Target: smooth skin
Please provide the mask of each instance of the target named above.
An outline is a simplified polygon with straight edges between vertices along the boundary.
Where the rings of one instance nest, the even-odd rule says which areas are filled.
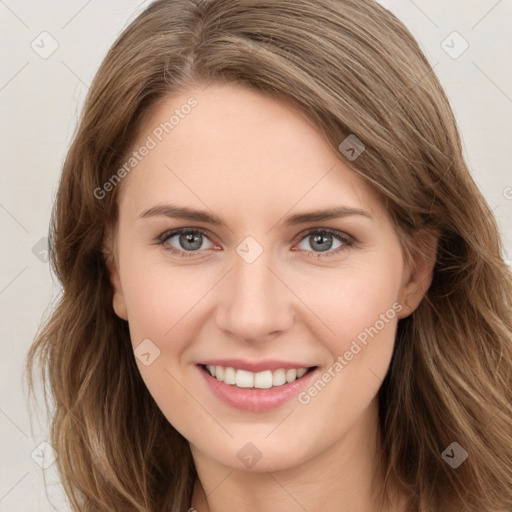
[[[133,349],[148,338],[161,352],[148,367],[136,360],[146,386],[167,419],[189,441],[198,475],[191,506],[200,512],[255,512],[282,511],[365,512],[382,510],[376,500],[383,481],[375,476],[379,463],[376,453],[379,445],[377,393],[391,361],[398,319],[408,316],[418,306],[431,282],[437,240],[429,239],[430,254],[407,263],[398,236],[379,197],[328,145],[319,132],[298,110],[260,93],[235,84],[211,84],[169,97],[150,114],[134,147],[139,148],[153,131],[193,95],[199,104],[156,146],[120,184],[119,223],[105,243],[115,256],[110,265],[115,314],[129,322]],[[237,358],[258,361],[272,359],[299,362],[327,370],[338,357],[346,352],[355,338],[397,302],[402,309],[306,406],[294,399],[274,410],[258,413],[232,408],[213,396],[196,364],[212,358]],[[217,215],[224,224],[217,225],[147,212],[163,205],[186,207]],[[333,219],[286,225],[290,215],[341,206],[366,212]],[[264,251],[251,264],[241,257],[236,248],[250,235]],[[253,467],[246,467],[236,455],[250,441],[263,455]],[[202,230],[195,245],[178,235],[165,237],[166,232],[182,227]],[[322,247],[315,243],[324,228],[338,231],[344,237],[342,242],[326,233]],[[400,510],[404,496],[393,493],[392,511]]]

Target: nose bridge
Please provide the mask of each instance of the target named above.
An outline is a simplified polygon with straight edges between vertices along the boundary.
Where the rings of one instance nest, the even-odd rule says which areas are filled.
[[[293,322],[290,300],[291,293],[286,293],[286,286],[275,276],[273,252],[270,248],[265,250],[249,237],[237,247],[237,254],[234,255],[233,268],[229,274],[225,288],[225,294],[222,298],[220,306],[221,313],[218,317],[219,327],[241,338],[249,340],[256,340],[278,331],[286,330]]]

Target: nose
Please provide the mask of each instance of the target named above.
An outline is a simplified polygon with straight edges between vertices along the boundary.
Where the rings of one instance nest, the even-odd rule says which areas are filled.
[[[293,323],[294,317],[294,311],[292,302],[294,295],[285,283],[273,266],[271,251],[265,251],[253,262],[249,263],[235,253],[233,266],[219,290],[219,300],[216,315],[217,326],[224,331],[226,335],[248,342],[260,342],[272,339],[279,334],[289,329]]]

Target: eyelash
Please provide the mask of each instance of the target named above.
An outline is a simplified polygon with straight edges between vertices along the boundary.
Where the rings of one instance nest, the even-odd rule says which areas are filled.
[[[328,234],[342,243],[343,245],[334,250],[329,250],[321,252],[307,251],[307,257],[315,259],[328,258],[347,250],[356,244],[356,240],[350,236],[340,231],[328,228],[312,228],[297,237],[299,243],[313,234]],[[207,232],[201,229],[195,228],[178,228],[173,230],[165,232],[158,237],[157,244],[161,246],[172,254],[182,257],[195,257],[200,251],[185,251],[177,249],[171,246],[164,246],[171,237],[185,233],[191,233],[195,234],[199,233],[209,239]]]

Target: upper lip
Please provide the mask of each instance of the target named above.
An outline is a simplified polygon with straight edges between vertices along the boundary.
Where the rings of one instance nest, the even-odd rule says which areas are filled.
[[[292,369],[309,368],[315,365],[313,365],[296,362],[274,360],[256,361],[252,361],[237,359],[210,359],[212,360],[203,361],[198,364],[202,365],[206,365],[226,367],[231,367],[235,369],[241,369],[255,373],[267,370],[276,370],[281,368],[286,369]]]

